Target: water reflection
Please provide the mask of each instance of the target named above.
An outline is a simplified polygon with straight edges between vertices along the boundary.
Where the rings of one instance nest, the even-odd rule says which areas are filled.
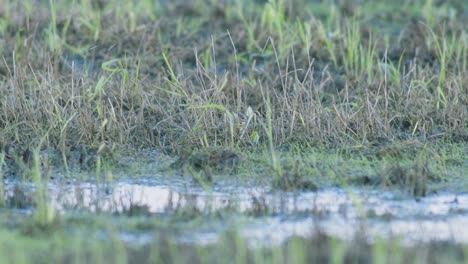
[[[384,237],[401,237],[406,243],[415,243],[424,241],[443,240],[468,243],[468,233],[464,227],[468,221],[468,194],[452,194],[448,193],[433,195],[417,201],[408,197],[399,197],[397,193],[379,190],[349,189],[331,188],[312,192],[290,193],[272,191],[268,188],[256,186],[225,187],[219,186],[207,191],[197,185],[188,185],[182,181],[167,183],[155,181],[132,182],[122,181],[110,186],[98,188],[93,183],[49,184],[49,199],[53,206],[64,213],[70,210],[108,211],[122,213],[138,209],[147,214],[168,215],[184,210],[201,215],[224,210],[234,213],[244,236],[250,238],[252,242],[259,241],[268,241],[272,243],[281,243],[292,235],[309,236],[318,230],[332,236],[345,239],[351,239],[363,230],[370,240],[377,236]],[[215,225],[208,230],[195,230],[180,238],[181,242],[194,241],[201,243],[211,243],[225,225]],[[6,185],[6,196],[13,196],[18,188],[18,183]],[[21,185],[32,193],[34,189],[33,185]],[[123,239],[129,239],[130,235],[123,233]]]

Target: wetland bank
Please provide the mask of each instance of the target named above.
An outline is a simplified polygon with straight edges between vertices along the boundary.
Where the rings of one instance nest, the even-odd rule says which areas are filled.
[[[325,1],[241,1],[139,1],[5,0],[0,7],[0,176],[0,263],[409,263],[466,263],[468,256],[468,177],[468,88],[468,34],[468,4],[463,1]]]

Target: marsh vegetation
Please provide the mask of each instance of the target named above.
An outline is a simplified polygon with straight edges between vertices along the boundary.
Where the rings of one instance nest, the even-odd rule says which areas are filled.
[[[468,159],[468,34],[468,4],[461,0],[440,1],[424,0],[410,1],[296,0],[245,1],[241,0],[150,1],[112,0],[87,1],[59,0],[4,1],[0,7],[0,154],[0,262],[17,263],[59,262],[128,263],[350,263],[466,262],[468,258],[468,238],[461,223],[468,221]]]

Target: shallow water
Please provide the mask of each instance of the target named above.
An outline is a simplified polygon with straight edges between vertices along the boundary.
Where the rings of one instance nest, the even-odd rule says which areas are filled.
[[[180,242],[208,244],[216,242],[220,232],[235,225],[253,246],[266,241],[273,244],[282,242],[293,235],[306,236],[312,235],[319,230],[331,236],[343,239],[352,239],[358,234],[363,235],[370,241],[378,237],[387,238],[398,237],[408,244],[433,241],[448,241],[460,243],[468,243],[468,232],[465,227],[468,222],[468,193],[457,194],[445,193],[431,195],[418,201],[401,193],[384,190],[371,190],[356,188],[329,188],[313,192],[301,192],[295,193],[273,191],[266,187],[254,186],[235,186],[231,185],[215,186],[209,191],[197,185],[187,183],[182,179],[169,181],[153,180],[125,181],[116,182],[111,186],[98,186],[88,182],[79,182],[63,184],[49,183],[49,200],[54,207],[63,213],[73,210],[125,212],[136,206],[147,214],[159,217],[172,214],[181,209],[191,209],[202,216],[214,212],[228,212],[230,221],[208,219],[203,227],[191,229],[180,236]],[[151,240],[151,234],[121,232],[121,240],[142,244]],[[16,182],[7,182],[5,188],[7,196],[13,196]],[[30,192],[34,191],[34,184],[21,184],[22,188]]]

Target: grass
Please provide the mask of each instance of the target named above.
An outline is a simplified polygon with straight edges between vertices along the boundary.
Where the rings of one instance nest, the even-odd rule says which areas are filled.
[[[2,145],[28,145],[35,141],[42,131],[50,129],[49,147],[85,145],[118,144],[145,145],[175,150],[182,144],[197,148],[209,145],[249,148],[252,143],[249,136],[256,132],[260,146],[271,139],[261,125],[267,123],[268,112],[258,88],[263,87],[271,105],[272,139],[276,146],[297,142],[314,145],[371,144],[378,138],[394,139],[402,134],[424,138],[435,136],[450,140],[464,140],[466,136],[466,90],[463,85],[466,81],[466,32],[453,21],[434,21],[432,26],[421,20],[407,23],[398,36],[388,35],[361,22],[375,17],[358,12],[349,17],[342,14],[333,17],[333,23],[299,11],[287,11],[281,1],[268,3],[264,13],[256,20],[255,12],[248,18],[230,14],[231,23],[223,22],[223,15],[214,16],[216,23],[198,25],[193,31],[172,35],[170,21],[142,15],[129,22],[140,31],[130,30],[117,16],[120,11],[109,3],[101,10],[97,7],[50,2],[50,6],[38,4],[38,15],[31,15],[38,27],[28,29],[18,21],[6,21],[11,27],[24,28],[13,38],[5,31],[3,80],[0,91],[6,100],[2,102]],[[62,52],[74,53],[84,47],[95,47],[80,54],[95,65],[101,76],[93,79],[80,75],[75,61],[75,72],[65,69]],[[201,3],[177,8],[192,13],[192,20],[208,17],[196,13]],[[84,21],[89,21],[85,15],[105,12],[109,14],[93,22],[93,31]],[[232,7],[227,2],[224,6],[208,5],[207,10],[230,11]],[[155,14],[176,11],[170,6],[153,6]],[[240,54],[260,54],[261,60],[252,58],[240,59]],[[106,23],[115,27],[97,34],[95,28],[106,27]],[[255,112],[256,122],[249,122],[248,108]],[[9,8],[22,10],[27,4],[11,4]],[[241,36],[253,34],[258,38],[247,41]],[[70,8],[70,12],[56,12],[62,5]],[[123,39],[115,39],[116,32],[123,32]],[[187,41],[192,41],[192,48],[186,48]],[[236,8],[247,8],[238,3]],[[150,31],[153,22],[157,26]],[[18,45],[27,41],[30,45]],[[292,12],[296,17],[286,16]],[[130,9],[134,14],[140,11]]]
[[[111,186],[114,179],[153,173],[155,160],[161,163],[162,173],[190,175],[207,188],[224,177],[252,180],[288,191],[355,185],[377,188],[399,189],[417,198],[439,191],[465,192],[468,188],[466,177],[468,143],[468,76],[467,4],[462,0],[440,1],[423,0],[386,2],[382,1],[209,1],[123,1],[117,0],[83,1],[56,0],[42,1],[6,1],[0,8],[0,152],[0,196],[4,197],[4,181],[11,179],[32,181],[36,187],[34,218],[26,220],[45,229],[68,230],[60,215],[53,211],[47,201],[47,181],[57,172],[67,179],[93,180]],[[250,249],[238,235],[226,235],[226,245],[232,246],[236,255],[213,246],[189,246],[188,258],[194,254],[199,262],[216,262],[216,252],[234,262],[309,262],[314,260],[386,262],[392,249],[401,256],[400,262],[432,260],[432,245],[411,250],[387,238],[364,244],[363,256],[351,243],[327,237],[294,238],[277,248]],[[5,248],[31,247],[27,255],[13,254],[10,262],[25,263],[58,246],[56,261],[86,258],[93,262],[106,262],[111,251],[161,262],[185,262],[174,258],[179,246],[165,235],[156,235],[150,248],[133,249],[113,237],[101,248],[98,242],[75,250],[56,241],[66,240],[60,230],[44,244],[2,227]],[[322,257],[309,251],[319,241],[327,241],[331,253]],[[467,254],[466,247],[455,245],[454,262]],[[70,238],[69,245],[82,245],[86,237]],[[148,155],[148,150],[157,151],[161,155]],[[0,199],[3,207],[8,208],[8,201]]]
[[[149,263],[217,263],[221,260],[225,263],[291,263],[307,263],[330,262],[336,263],[361,262],[383,263],[394,262],[402,263],[447,261],[451,263],[462,263],[467,250],[466,246],[458,245],[452,247],[438,241],[425,246],[403,246],[397,238],[389,239],[378,239],[371,243],[364,242],[358,238],[348,241],[332,238],[320,233],[306,237],[292,237],[280,244],[271,246],[260,242],[254,247],[248,246],[247,242],[234,230],[230,229],[221,233],[221,243],[202,245],[182,244],[176,242],[178,238],[166,230],[174,230],[174,224],[159,219],[131,218],[124,216],[111,216],[105,215],[85,215],[81,217],[66,217],[52,229],[44,230],[37,229],[30,223],[31,219],[22,219],[15,223],[17,231],[2,230],[0,238],[0,254],[3,260],[14,263],[80,263],[87,261],[98,263],[126,263],[130,262]],[[117,229],[124,230],[129,234],[139,235],[142,226],[146,231],[150,231],[149,243],[141,247],[131,242],[125,242],[119,239]],[[9,215],[2,220],[3,224],[18,216]],[[178,233],[183,233],[183,229],[175,227]],[[198,219],[188,220],[196,225]]]

